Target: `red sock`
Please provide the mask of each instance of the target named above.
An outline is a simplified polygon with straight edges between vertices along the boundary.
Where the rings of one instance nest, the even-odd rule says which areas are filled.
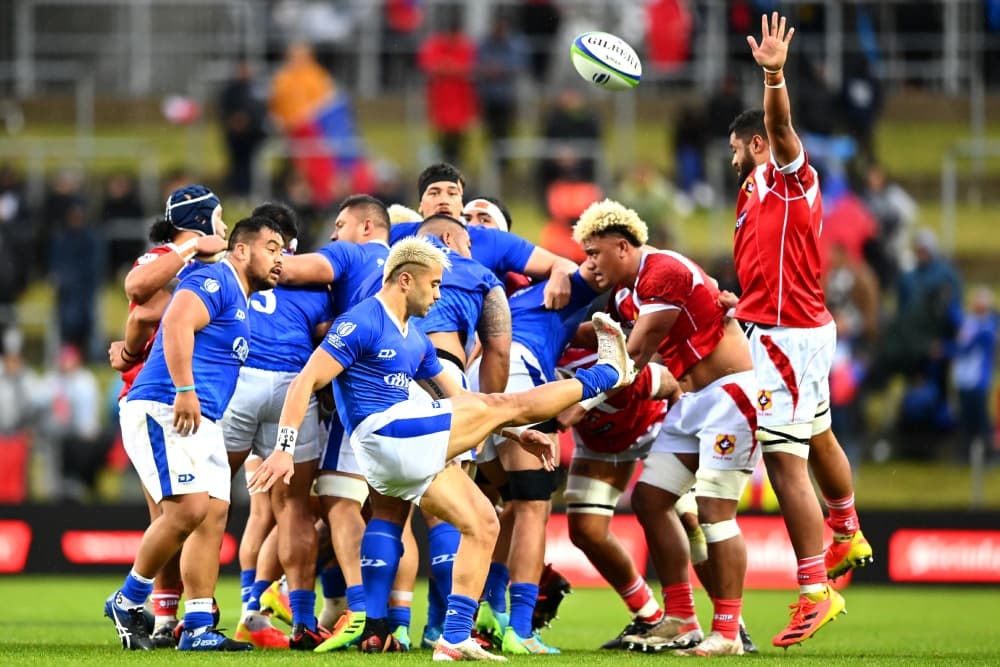
[[[662,618],[663,612],[653,597],[652,590],[640,575],[635,580],[625,587],[617,590],[632,614],[642,621],[648,623],[656,623]]]
[[[827,576],[823,553],[816,556],[804,558],[798,560],[797,579],[800,586],[821,585],[827,583]]]
[[[726,600],[720,599],[714,600],[714,611],[712,623],[712,631],[716,631],[723,635],[726,639],[733,640],[737,639],[739,632],[739,621],[741,610],[742,600],[739,598]]]
[[[159,589],[152,592],[151,598],[154,615],[158,619],[176,620],[179,602],[181,594],[180,590],[164,589]]]
[[[679,618],[689,618],[695,615],[695,611],[692,588],[690,582],[671,585],[663,588],[663,592],[666,615]]]
[[[854,494],[840,499],[823,498],[829,511],[830,517],[830,524],[836,534],[840,535],[849,536],[855,534],[859,529],[859,520],[855,510]]]

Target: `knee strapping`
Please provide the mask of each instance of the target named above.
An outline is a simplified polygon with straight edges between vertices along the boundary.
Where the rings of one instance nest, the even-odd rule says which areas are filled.
[[[317,477],[315,484],[316,495],[323,496],[343,498],[355,501],[363,505],[368,496],[368,486],[365,480],[349,476],[324,474]]]
[[[645,462],[639,481],[643,482],[655,487],[666,491],[680,498],[694,485],[695,475],[672,453],[653,452],[649,455]]]
[[[807,423],[768,427],[758,427],[755,436],[760,443],[764,453],[788,453],[808,460],[809,448],[809,441],[812,434],[813,423]]]
[[[697,503],[693,492],[689,492],[680,496],[674,505],[674,509],[677,515],[681,516],[685,514],[691,514],[697,517],[698,513]]]
[[[751,474],[738,470],[716,470],[703,468],[698,470],[696,485],[697,495],[707,497],[728,500],[739,500],[746,484]]]
[[[510,499],[527,501],[540,500],[550,500],[557,485],[558,477],[556,471],[536,470],[507,471]]]
[[[702,523],[701,528],[707,543],[717,543],[739,536],[741,533],[738,523],[735,519],[730,519],[710,524]]]
[[[567,488],[563,495],[567,505],[567,513],[582,513],[609,516],[613,515],[618,502],[623,492],[614,486],[606,482],[582,475],[569,475],[567,482]]]

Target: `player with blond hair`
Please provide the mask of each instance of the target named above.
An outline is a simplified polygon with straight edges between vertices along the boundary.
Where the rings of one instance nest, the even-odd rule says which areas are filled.
[[[586,254],[588,267],[601,287],[614,287],[613,307],[622,324],[630,329],[627,351],[641,370],[658,354],[683,393],[666,416],[632,495],[632,505],[644,529],[657,574],[664,588],[665,617],[645,632],[621,638],[625,647],[646,651],[678,649],[681,655],[736,655],[744,653],[739,628],[747,550],[735,519],[739,497],[761,455],[754,436],[757,422],[751,399],[756,393],[747,341],[737,323],[726,318],[715,281],[690,259],[673,251],[649,249],[647,227],[634,211],[614,201],[604,200],[585,209],[573,231]],[[704,637],[696,616],[688,570],[688,539],[672,507],[694,484],[696,500],[712,566],[713,614],[711,633]]]

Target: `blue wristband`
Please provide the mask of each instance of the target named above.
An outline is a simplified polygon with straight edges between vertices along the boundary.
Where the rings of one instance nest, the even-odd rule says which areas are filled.
[[[178,387],[175,387],[175,393],[181,393],[186,392],[195,391],[196,388],[194,384],[190,385]]]

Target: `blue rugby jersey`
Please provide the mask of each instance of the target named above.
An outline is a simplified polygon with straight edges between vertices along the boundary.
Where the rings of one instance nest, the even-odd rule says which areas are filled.
[[[352,433],[363,420],[369,416],[383,411],[409,398],[409,383],[415,379],[428,379],[442,373],[443,369],[429,338],[409,322],[404,333],[400,324],[376,296],[363,301],[336,320],[320,347],[346,369],[334,380],[334,392],[339,416],[347,431]]]
[[[263,370],[297,372],[303,368],[315,348],[313,334],[318,325],[334,318],[332,296],[328,286],[305,286],[299,287],[279,285],[272,289],[258,292],[250,296],[250,309],[251,347],[245,365],[249,367]]]
[[[591,303],[599,294],[586,283],[577,271],[571,277],[571,296],[568,304],[560,310],[545,309],[543,292],[548,281],[537,283],[516,292],[509,297],[512,320],[512,338],[529,349],[535,356],[549,380],[553,379],[556,365],[563,351],[588,313]]]
[[[215,421],[221,418],[234,392],[240,368],[248,356],[251,336],[248,312],[249,302],[233,266],[227,260],[208,265],[188,274],[178,285],[174,295],[185,290],[193,293],[203,302],[210,315],[210,323],[195,334],[192,364],[193,375],[202,415]],[[128,400],[150,400],[173,405],[175,396],[175,386],[167,368],[163,348],[163,327],[158,331],[148,358],[127,396]]]
[[[511,233],[491,228],[473,225],[467,228],[472,242],[472,258],[493,272],[501,280],[508,272],[523,273],[535,246],[531,243]],[[421,223],[417,222],[395,223],[390,233],[390,242],[394,244],[403,238],[415,235]]]

